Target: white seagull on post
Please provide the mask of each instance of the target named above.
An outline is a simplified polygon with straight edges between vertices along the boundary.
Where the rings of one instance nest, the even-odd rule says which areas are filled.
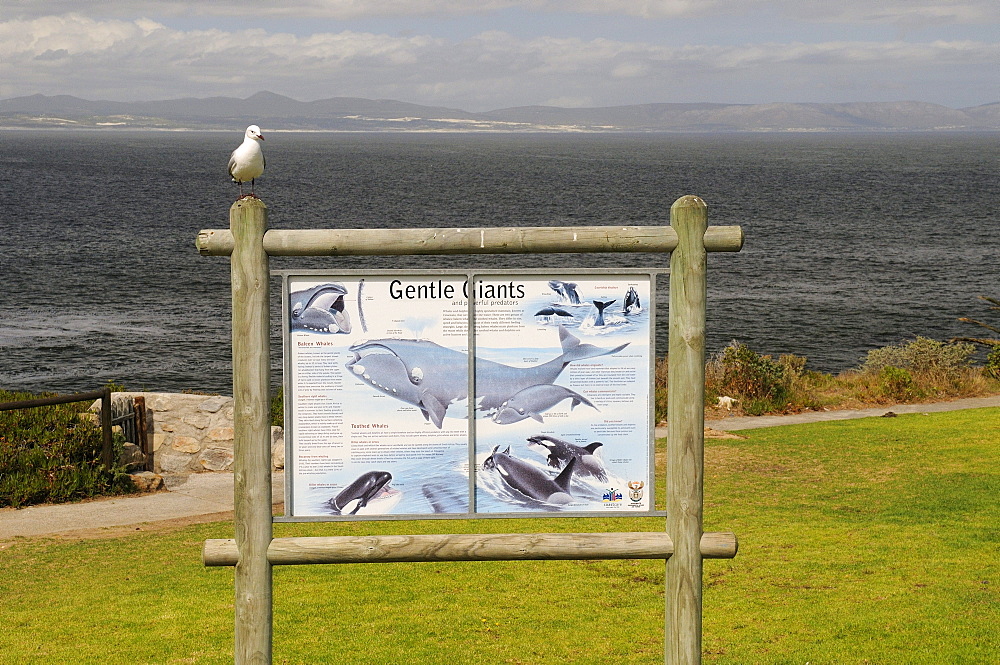
[[[240,187],[240,198],[244,197],[242,184],[247,181],[251,181],[251,192],[249,196],[257,198],[254,192],[254,179],[261,176],[265,168],[265,160],[260,142],[264,140],[259,127],[251,124],[246,130],[244,139],[241,145],[232,152],[228,166],[228,171],[234,182],[238,183]]]

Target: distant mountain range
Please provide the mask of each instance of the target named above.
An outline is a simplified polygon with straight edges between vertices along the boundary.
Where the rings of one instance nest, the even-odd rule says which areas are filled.
[[[788,103],[754,104],[696,103],[662,103],[590,108],[566,108],[543,106],[514,107],[479,113],[396,101],[341,97],[305,102],[268,92],[261,92],[245,99],[227,97],[193,98],[143,102],[90,101],[66,95],[52,96],[36,95],[0,100],[0,127],[37,128],[235,129],[254,122],[266,130],[376,131],[603,132],[684,132],[909,131],[1000,130],[1000,102],[958,110],[925,102]]]

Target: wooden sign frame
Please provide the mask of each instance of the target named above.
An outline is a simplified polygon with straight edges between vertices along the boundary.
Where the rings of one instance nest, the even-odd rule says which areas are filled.
[[[438,229],[267,230],[267,207],[259,198],[240,198],[230,209],[230,230],[201,230],[195,243],[202,255],[231,256],[234,414],[235,539],[207,540],[202,553],[207,566],[235,566],[235,663],[272,663],[272,565],[286,564],[409,561],[666,558],[665,664],[694,665],[701,662],[702,576],[703,558],[733,558],[739,548],[734,533],[703,533],[705,327],[707,252],[738,252],[743,246],[743,230],[737,226],[708,227],[706,202],[696,196],[682,196],[670,207],[671,226],[635,227],[565,227]],[[436,535],[345,538],[273,538],[269,409],[270,324],[269,317],[269,256],[329,256],[534,253],[593,253],[597,252],[670,252],[668,420],[665,533]]]

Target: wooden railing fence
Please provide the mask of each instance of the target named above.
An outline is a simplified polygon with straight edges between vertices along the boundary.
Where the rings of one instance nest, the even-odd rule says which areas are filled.
[[[136,444],[145,455],[144,470],[153,470],[153,453],[147,436],[146,423],[145,402],[143,397],[137,396],[124,408],[112,400],[112,388],[108,386],[94,391],[0,403],[0,411],[42,407],[53,405],[101,400],[100,421],[102,432],[102,464],[109,470],[113,463],[113,442],[112,429],[114,425],[121,425],[126,436],[126,440]]]
[[[100,418],[102,431],[102,464],[110,470],[113,462],[112,427],[111,388],[106,387],[95,391],[9,402],[0,403],[0,411],[33,408],[54,405],[87,401],[101,400],[102,405]]]

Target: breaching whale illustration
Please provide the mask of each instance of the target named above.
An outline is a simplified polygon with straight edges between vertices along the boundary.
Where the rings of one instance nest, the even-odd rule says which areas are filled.
[[[564,282],[557,280],[550,280],[548,283],[549,287],[559,295],[562,301],[569,304],[580,305],[580,299],[576,289],[577,283],[572,283]]]
[[[599,411],[595,405],[583,395],[563,386],[552,384],[540,384],[523,389],[502,403],[493,417],[493,421],[499,424],[511,424],[525,419],[529,417],[539,422],[544,422],[541,414],[565,399],[571,399],[571,410],[581,403],[591,407]]]
[[[328,333],[350,333],[351,329],[350,318],[344,308],[344,300],[347,290],[340,283],[326,283],[304,290],[289,294],[291,330],[305,330]]]
[[[623,302],[622,315],[628,315],[634,312],[641,312],[642,310],[641,304],[638,293],[634,287],[629,287]]]
[[[505,484],[520,493],[530,498],[554,504],[567,504],[575,501],[568,490],[576,461],[572,458],[563,470],[554,478],[530,463],[510,455],[510,447],[501,453],[497,445],[491,455],[482,463],[485,470],[496,470]]]
[[[597,316],[594,322],[593,326],[605,326],[604,315],[604,310],[615,302],[617,300],[603,301],[594,300],[593,303],[597,310]]]
[[[348,348],[355,356],[345,364],[358,378],[381,392],[419,408],[425,417],[440,429],[449,406],[468,399],[468,354],[444,347],[430,341],[387,338],[357,343]],[[570,362],[616,353],[626,347],[628,343],[612,348],[601,348],[581,341],[563,327],[558,326],[562,353],[549,361],[533,367],[513,367],[481,358],[476,358],[476,409],[489,417],[512,397],[527,388],[552,384]]]
[[[597,449],[603,446],[603,442],[595,441],[585,446],[579,446],[558,438],[547,435],[537,435],[528,438],[528,448],[544,455],[549,466],[558,469],[564,468],[571,460],[576,460],[577,475],[590,475],[603,482],[608,480],[607,472],[601,460],[596,454]]]
[[[347,514],[354,515],[361,509],[367,506],[369,502],[381,493],[392,478],[390,473],[383,471],[371,471],[363,474],[347,486],[335,497],[329,500],[328,504],[335,514]],[[351,512],[345,512],[352,503],[356,502]]]

